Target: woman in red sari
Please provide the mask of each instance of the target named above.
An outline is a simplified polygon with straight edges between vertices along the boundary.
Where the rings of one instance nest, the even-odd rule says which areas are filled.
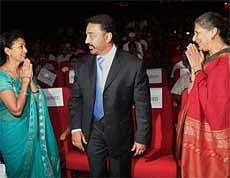
[[[189,44],[185,53],[189,60],[190,65],[192,69],[191,82],[189,88],[183,92],[182,107],[179,116],[177,132],[177,150],[176,154],[178,161],[178,177],[187,178],[230,178],[230,48],[227,41],[227,36],[229,29],[228,23],[219,14],[212,12],[207,12],[196,19],[195,24],[193,40],[195,44]]]

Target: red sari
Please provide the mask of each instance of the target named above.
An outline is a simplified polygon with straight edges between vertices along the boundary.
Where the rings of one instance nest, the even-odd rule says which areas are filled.
[[[184,92],[182,100],[182,107],[179,115],[177,133],[176,155],[178,159],[179,175],[183,178],[230,178],[230,48],[227,48],[207,58],[204,69],[197,74],[192,88],[190,92],[186,91]]]

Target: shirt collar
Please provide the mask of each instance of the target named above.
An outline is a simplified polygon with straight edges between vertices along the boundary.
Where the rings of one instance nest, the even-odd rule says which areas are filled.
[[[113,44],[113,45],[110,51],[105,55],[97,55],[97,59],[101,57],[102,57],[106,60],[109,59],[113,59],[115,55],[117,49],[116,45]]]

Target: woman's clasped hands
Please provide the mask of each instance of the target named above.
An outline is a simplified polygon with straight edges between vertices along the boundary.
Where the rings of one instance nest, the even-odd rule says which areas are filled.
[[[20,73],[20,77],[21,77],[23,81],[29,81],[31,80],[33,76],[33,72],[32,65],[29,59],[27,58],[26,58],[21,68]]]

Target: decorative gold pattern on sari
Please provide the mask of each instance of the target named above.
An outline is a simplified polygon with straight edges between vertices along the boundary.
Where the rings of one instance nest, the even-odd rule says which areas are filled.
[[[183,149],[189,149],[194,150],[194,152],[198,154],[202,152],[203,156],[208,157],[215,157],[219,160],[225,163],[230,163],[230,130],[229,128],[227,129],[212,131],[208,123],[202,123],[192,118],[187,116],[185,123],[184,131],[184,135],[188,135],[184,137]]]

